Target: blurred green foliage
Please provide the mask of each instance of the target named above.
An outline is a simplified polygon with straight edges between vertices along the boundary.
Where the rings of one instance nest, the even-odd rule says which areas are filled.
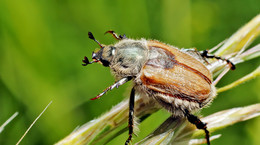
[[[117,42],[110,36],[104,36],[104,31],[113,30],[121,34],[125,34],[131,38],[139,38],[156,39],[180,47],[195,47],[200,50],[211,48],[230,36],[237,30],[260,12],[260,0],[221,0],[217,1],[207,0],[196,0],[192,1],[186,0],[134,0],[130,1],[114,0],[109,1],[103,0],[40,0],[36,1],[30,0],[0,0],[0,125],[10,117],[17,110],[20,114],[5,129],[0,135],[0,145],[15,144],[37,116],[52,99],[53,103],[32,128],[21,143],[26,145],[35,144],[53,144],[67,135],[78,126],[95,118],[128,96],[131,82],[115,90],[108,93],[99,100],[89,101],[115,80],[111,75],[109,69],[97,64],[90,65],[86,67],[81,66],[81,61],[85,55],[90,57],[93,50],[99,46],[88,38],[87,34],[90,30],[101,43],[108,44]],[[260,99],[259,87],[260,83],[259,79],[255,79],[230,91],[220,94],[211,106],[201,111],[204,116],[224,109],[257,103]],[[219,132],[224,135],[219,139],[211,144],[237,144],[241,145],[260,144],[260,118],[234,125]],[[237,66],[237,70],[228,74],[217,86],[223,86],[249,73],[259,65],[259,59],[248,62]],[[139,137],[136,137],[136,141],[148,134],[169,115],[166,111],[160,111],[141,123]],[[109,144],[122,144],[127,136],[126,132]],[[259,38],[254,44],[259,43]]]

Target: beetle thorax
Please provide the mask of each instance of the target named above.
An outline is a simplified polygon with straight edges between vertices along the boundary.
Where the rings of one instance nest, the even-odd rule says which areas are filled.
[[[113,59],[112,59],[110,67],[112,71],[118,79],[125,77],[131,76],[135,77],[140,71],[143,65],[147,58],[148,49],[147,48],[145,44],[147,42],[144,40],[136,40],[126,39],[128,40],[123,40],[114,45],[115,49],[116,48],[113,53]]]

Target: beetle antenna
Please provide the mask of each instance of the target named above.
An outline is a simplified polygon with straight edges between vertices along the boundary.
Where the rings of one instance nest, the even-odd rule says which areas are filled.
[[[89,64],[91,64],[99,61],[96,60],[89,62],[88,58],[85,56],[83,60],[82,59],[83,64],[81,65],[86,66]]]
[[[98,44],[102,49],[103,47],[101,43],[100,43],[96,40],[91,32],[88,32],[88,34],[89,38],[93,40],[97,43],[98,43]]]

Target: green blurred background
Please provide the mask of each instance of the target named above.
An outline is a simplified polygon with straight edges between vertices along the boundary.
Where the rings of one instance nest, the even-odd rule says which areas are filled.
[[[101,43],[108,44],[117,42],[110,36],[104,36],[104,31],[113,30],[121,34],[125,34],[131,38],[141,38],[156,39],[180,47],[195,47],[201,50],[211,48],[230,36],[237,30],[260,12],[260,0],[254,0],[196,0],[192,1],[186,0],[134,0],[130,1],[114,0],[36,0],[0,0],[0,125],[4,123],[14,112],[19,111],[19,116],[12,121],[0,135],[0,145],[14,145],[37,116],[52,99],[53,103],[27,134],[21,144],[26,145],[41,145],[53,144],[67,135],[77,127],[99,116],[129,95],[131,82],[109,93],[98,100],[92,101],[88,100],[94,97],[104,89],[114,82],[114,78],[110,74],[109,68],[105,68],[98,64],[94,64],[87,67],[81,66],[81,61],[85,55],[91,58],[91,52],[99,46],[88,38],[87,34],[90,30]],[[202,111],[203,116],[225,109],[258,103],[260,99],[260,79],[255,79],[232,90],[220,94],[211,106]],[[224,134],[221,138],[211,143],[214,145],[221,144],[260,145],[260,118],[256,118],[224,129],[215,133]],[[249,73],[259,65],[260,59],[255,59],[246,63],[237,65],[237,70],[228,74],[217,86],[223,86]],[[170,115],[165,111],[159,111],[141,123],[139,137],[135,137],[136,142],[146,135]],[[127,136],[127,131],[109,144],[123,144]],[[256,44],[260,42],[259,38],[253,43]]]

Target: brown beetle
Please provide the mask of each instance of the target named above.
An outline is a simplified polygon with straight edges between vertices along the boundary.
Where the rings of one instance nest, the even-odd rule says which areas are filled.
[[[214,58],[224,60],[230,65],[231,69],[235,69],[234,64],[228,60],[214,55],[209,55],[207,51],[199,52],[193,49],[180,49],[160,42],[155,40],[148,40],[144,39],[138,40],[129,39],[124,35],[118,35],[112,31],[108,31],[105,33],[111,33],[119,42],[113,45],[109,45],[105,46],[99,43],[94,37],[91,32],[88,33],[90,38],[97,42],[101,48],[99,51],[91,53],[93,61],[90,62],[86,56],[83,61],[84,66],[95,62],[99,62],[105,66],[110,67],[117,80],[117,82],[109,87],[100,94],[91,100],[96,99],[104,95],[107,91],[119,86],[133,79],[134,85],[130,93],[129,112],[129,136],[125,143],[127,145],[131,140],[133,132],[134,102],[135,94],[138,93],[155,100],[164,108],[170,112],[173,116],[180,117],[187,117],[188,121],[195,125],[199,129],[204,129],[206,136],[207,144],[210,144],[209,137],[209,132],[207,129],[206,123],[202,122],[198,117],[192,114],[209,104],[216,95],[216,91],[215,87],[212,83],[212,74],[206,66],[208,63],[206,58]]]

